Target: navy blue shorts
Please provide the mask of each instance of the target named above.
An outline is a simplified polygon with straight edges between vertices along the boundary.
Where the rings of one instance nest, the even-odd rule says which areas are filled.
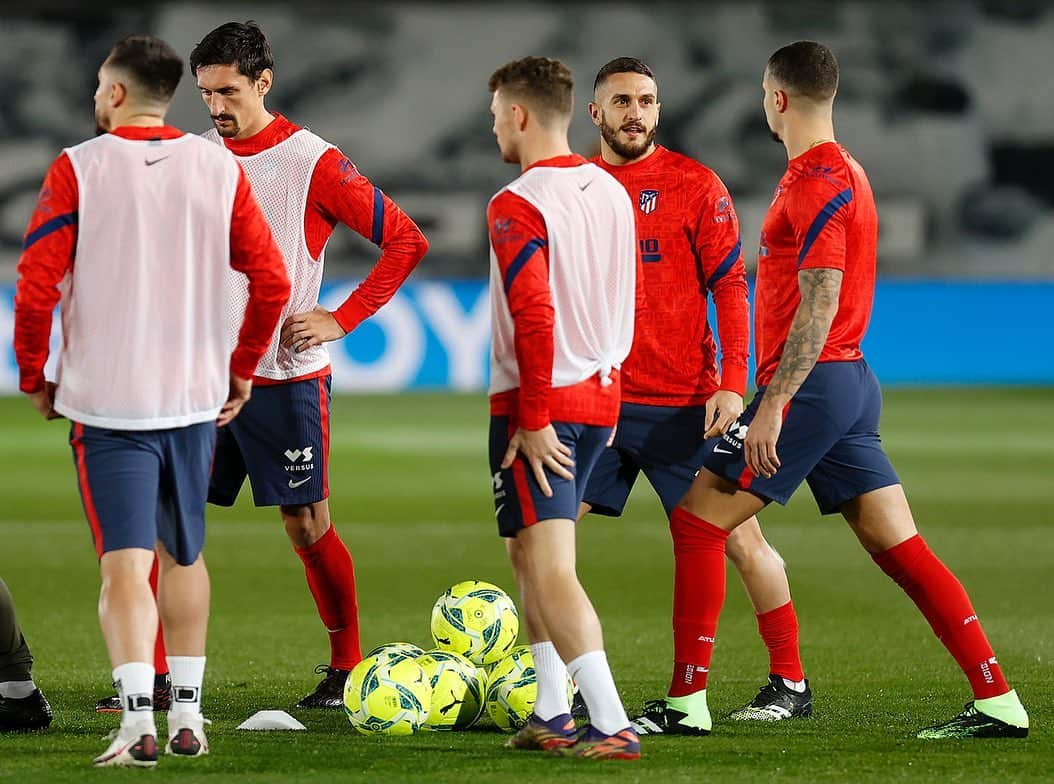
[[[688,491],[702,463],[704,452],[705,406],[673,407],[623,403],[613,444],[602,453],[591,474],[583,500],[592,507],[592,512],[610,516],[620,516],[638,475],[642,472],[655,490],[668,516]]]
[[[552,519],[577,519],[578,511],[589,476],[611,433],[612,428],[560,422],[552,423],[559,440],[571,449],[571,457],[576,462],[570,472],[576,477],[569,481],[547,471],[547,477],[553,493],[552,498],[544,496],[531,468],[522,457],[518,457],[510,468],[501,470],[500,466],[516,426],[507,416],[491,416],[489,443],[490,464],[496,515],[500,536],[515,538],[520,530],[537,522]]]
[[[833,514],[845,503],[871,491],[896,484],[900,481],[881,445],[879,426],[882,404],[879,381],[863,359],[853,362],[829,362],[816,364],[788,406],[776,448],[781,465],[771,478],[756,476],[746,467],[743,455],[743,440],[764,393],[762,386],[739,419],[722,438],[709,440],[702,465],[764,500],[785,504],[803,480],[807,482],[822,514]]]
[[[106,552],[129,548],[138,548],[154,551],[158,539],[180,565],[189,566],[195,562],[204,545],[206,497],[217,432],[213,421],[186,427],[152,431],[113,430],[72,423],[70,438],[84,510],[90,525],[96,551],[100,557]]]
[[[215,460],[208,495],[209,502],[221,506],[233,506],[247,475],[250,480],[255,506],[308,505],[328,498],[328,469],[330,390],[331,376],[273,385],[254,386],[251,398],[232,422],[219,430]]]

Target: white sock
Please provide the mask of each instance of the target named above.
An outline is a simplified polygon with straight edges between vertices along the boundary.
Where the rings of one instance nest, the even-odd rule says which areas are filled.
[[[169,666],[172,689],[172,703],[170,714],[189,712],[196,715],[201,713],[201,694],[206,661],[206,657],[174,656],[168,656],[167,661]]]
[[[141,662],[128,662],[115,668],[112,673],[122,705],[122,728],[134,725],[142,725],[141,734],[156,734],[153,715],[153,694],[155,670],[151,663]]]
[[[23,699],[30,696],[37,688],[33,680],[31,679],[24,681],[12,681],[0,682],[0,697],[11,699]]]
[[[537,676],[537,696],[533,713],[540,719],[547,721],[559,715],[571,713],[567,695],[567,669],[551,640],[529,644]]]
[[[568,671],[577,684],[589,711],[590,724],[601,732],[611,735],[629,726],[629,721],[618,694],[604,651],[599,649],[582,655],[567,664]]]
[[[789,689],[797,693],[804,693],[806,688],[806,684],[805,680],[793,681],[786,678],[782,678],[783,684]]]

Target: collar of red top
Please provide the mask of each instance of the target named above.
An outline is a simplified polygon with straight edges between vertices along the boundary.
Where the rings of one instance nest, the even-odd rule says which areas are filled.
[[[529,166],[523,171],[525,172],[538,167],[548,167],[565,168],[578,166],[589,163],[586,159],[580,155],[573,153],[568,155],[563,155],[537,161]]]
[[[660,159],[667,149],[661,145],[656,144],[655,149],[651,154],[643,158],[628,162],[624,164],[613,164],[605,161],[601,155],[596,156],[592,161],[609,172],[642,170],[647,168]]]
[[[279,113],[272,113],[273,119],[269,124],[252,136],[244,139],[223,139],[224,143],[228,150],[239,156],[253,155],[273,147],[291,136],[301,128],[296,125]]]
[[[833,150],[837,150],[840,146],[836,140],[827,140],[809,148],[794,158],[789,160],[789,166],[798,163],[812,157],[819,157],[828,154]]]
[[[170,139],[182,137],[186,132],[171,126],[120,126],[111,130],[110,133],[125,139],[147,141],[161,139]]]

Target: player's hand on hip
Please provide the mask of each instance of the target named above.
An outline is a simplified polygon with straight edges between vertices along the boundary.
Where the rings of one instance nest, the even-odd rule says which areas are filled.
[[[734,392],[727,390],[717,390],[705,403],[705,420],[707,428],[703,435],[704,439],[724,434],[743,412],[744,408],[743,398]]]
[[[62,415],[55,411],[53,407],[56,384],[52,382],[45,382],[44,387],[39,391],[32,393],[27,393],[27,396],[34,407],[45,419],[49,420],[63,418]]]
[[[343,338],[346,334],[331,312],[317,305],[312,311],[295,314],[287,318],[282,326],[280,337],[281,345],[296,352],[301,352],[313,346]]]
[[[552,425],[548,425],[536,432],[518,428],[511,439],[501,465],[502,470],[509,468],[517,458],[517,454],[521,454],[531,467],[537,482],[546,497],[552,497],[553,493],[546,474],[546,468],[555,475],[571,481],[574,477],[568,469],[574,466],[570,448],[560,441]]]
[[[252,379],[244,379],[231,372],[228,399],[224,404],[216,421],[219,428],[228,424],[234,419],[251,396]]]
[[[767,405],[763,399],[753,420],[750,424],[744,444],[744,454],[747,465],[755,475],[769,478],[774,475],[781,465],[777,454],[776,447],[782,427],[783,412],[781,408],[775,405]]]

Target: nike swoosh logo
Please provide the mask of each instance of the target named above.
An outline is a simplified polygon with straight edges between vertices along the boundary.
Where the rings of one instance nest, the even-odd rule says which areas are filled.
[[[165,156],[154,160],[150,160],[144,159],[145,166],[151,166],[164,160],[169,159],[167,158],[171,156]]]
[[[735,453],[732,450],[722,449],[719,445],[714,447],[714,453],[728,454],[731,455]]]
[[[294,482],[295,481],[289,478],[288,484],[289,488],[294,489],[310,481],[311,477],[310,476],[302,480]]]
[[[582,191],[586,190],[592,183],[593,181],[591,180],[589,181],[583,185],[579,185],[579,190]]]
[[[496,519],[498,517],[505,506],[505,504],[501,504],[496,510],[495,515]]]

